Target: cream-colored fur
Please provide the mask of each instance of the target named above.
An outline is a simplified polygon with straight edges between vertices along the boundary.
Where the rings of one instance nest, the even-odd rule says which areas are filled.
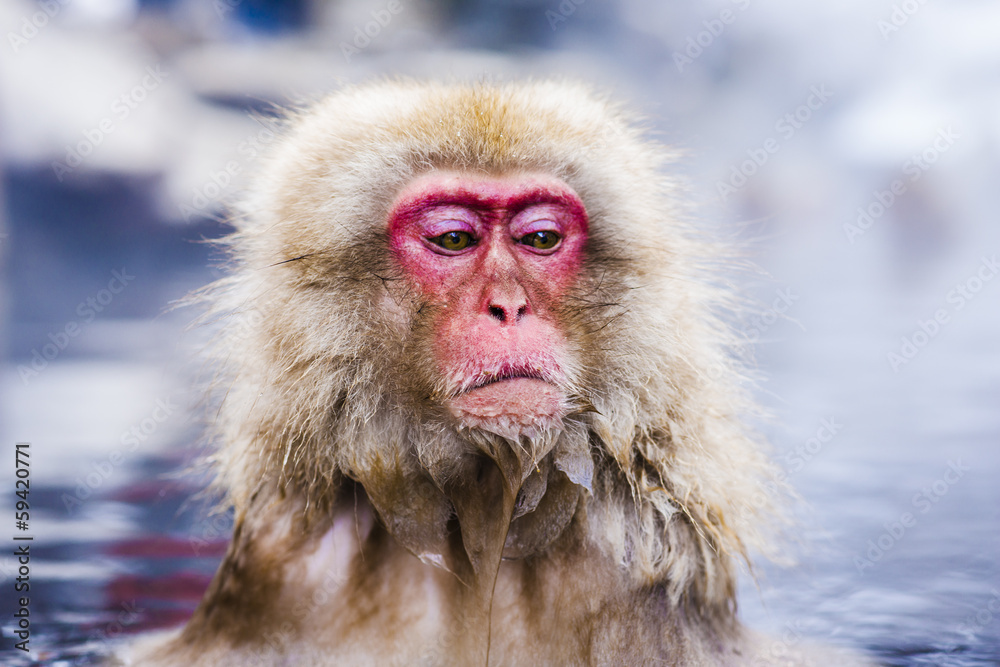
[[[579,496],[572,524],[544,552],[501,564],[487,630],[490,664],[762,664],[767,652],[735,621],[735,562],[753,552],[775,555],[776,476],[745,420],[754,416],[730,331],[720,318],[733,304],[720,284],[718,250],[685,221],[677,186],[663,170],[672,153],[646,138],[622,110],[582,85],[556,81],[474,85],[388,81],[345,89],[290,117],[288,129],[233,218],[232,275],[201,294],[224,325],[215,348],[219,482],[236,508],[238,527],[230,554],[200,610],[183,635],[135,653],[135,664],[275,665],[392,664],[483,664],[473,629],[462,630],[463,589],[444,557],[454,497],[443,490],[463,473],[457,461],[500,437],[458,428],[427,403],[439,379],[421,326],[420,303],[388,252],[385,225],[394,196],[411,180],[434,169],[498,175],[537,171],[555,176],[579,193],[590,218],[590,237],[584,274],[560,315],[570,343],[569,381],[576,406],[560,430],[540,433],[530,446],[568,457]],[[301,603],[323,586],[323,572],[338,572],[324,602]],[[354,536],[343,530],[345,517],[361,526]]]

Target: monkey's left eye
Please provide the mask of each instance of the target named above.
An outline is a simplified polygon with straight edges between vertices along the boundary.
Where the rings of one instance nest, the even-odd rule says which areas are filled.
[[[528,234],[518,239],[519,243],[530,246],[539,250],[549,250],[555,248],[562,238],[556,232],[550,231],[536,231]]]
[[[475,239],[470,233],[463,231],[450,231],[435,237],[427,239],[431,242],[449,251],[458,251],[463,250],[475,244]]]

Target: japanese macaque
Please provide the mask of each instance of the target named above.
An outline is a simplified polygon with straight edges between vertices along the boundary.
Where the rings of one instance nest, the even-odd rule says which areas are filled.
[[[235,532],[227,555],[200,606],[185,627],[171,636],[133,648],[132,665],[703,665],[770,664],[769,641],[752,636],[735,618],[735,566],[752,551],[770,550],[774,472],[744,421],[755,409],[743,390],[729,330],[718,317],[729,298],[713,274],[715,251],[683,222],[673,183],[661,170],[670,153],[645,139],[619,108],[580,85],[558,82],[471,85],[385,82],[344,89],[296,116],[233,219],[232,274],[204,295],[230,323],[219,344],[218,475],[235,509]],[[807,664],[783,643],[780,664]]]

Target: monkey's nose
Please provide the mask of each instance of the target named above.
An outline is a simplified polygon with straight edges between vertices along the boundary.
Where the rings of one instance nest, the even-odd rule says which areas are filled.
[[[518,280],[507,277],[488,280],[482,295],[481,308],[480,312],[488,315],[501,324],[508,326],[517,325],[531,310],[528,295],[524,287]]]
[[[515,323],[521,320],[527,312],[528,308],[526,303],[514,304],[500,304],[493,302],[488,307],[488,311],[490,315],[501,323]]]
[[[502,324],[518,324],[528,311],[528,304],[526,300],[522,299],[491,299],[487,308],[490,316]]]

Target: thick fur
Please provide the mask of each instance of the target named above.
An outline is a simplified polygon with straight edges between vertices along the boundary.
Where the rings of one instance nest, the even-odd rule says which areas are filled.
[[[647,139],[617,107],[581,85],[560,82],[456,85],[402,81],[350,87],[291,117],[287,133],[233,218],[232,275],[202,294],[225,324],[216,348],[221,406],[217,422],[219,479],[236,510],[237,526],[229,554],[196,615],[181,634],[135,651],[134,664],[183,665],[485,664],[488,643],[490,664],[763,664],[757,643],[735,620],[735,561],[754,551],[771,554],[775,474],[745,422],[756,409],[746,395],[728,327],[718,318],[731,305],[715,274],[719,255],[684,222],[676,186],[662,169],[672,154]],[[456,541],[455,505],[476,500],[477,485],[463,481],[477,452],[502,445],[503,436],[458,428],[435,400],[442,386],[429,347],[429,313],[390,257],[386,233],[387,214],[396,194],[416,176],[438,169],[497,175],[538,171],[560,178],[580,195],[591,221],[583,275],[559,316],[570,342],[568,372],[574,408],[560,426],[527,439],[532,452],[584,452],[557,465],[575,485],[568,515],[523,558],[502,563],[484,634],[462,619],[467,587],[460,567],[447,561]]]

